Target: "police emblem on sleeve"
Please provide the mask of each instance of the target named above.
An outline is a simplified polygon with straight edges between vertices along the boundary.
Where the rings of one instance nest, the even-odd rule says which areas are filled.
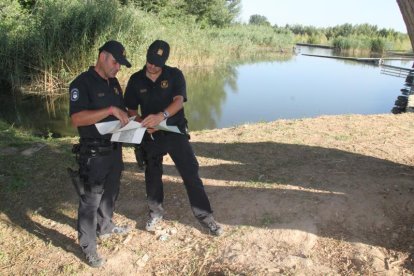
[[[161,83],[161,88],[168,88],[168,80],[163,80]]]
[[[73,88],[70,92],[70,97],[71,101],[77,101],[79,98],[79,90],[77,88]]]

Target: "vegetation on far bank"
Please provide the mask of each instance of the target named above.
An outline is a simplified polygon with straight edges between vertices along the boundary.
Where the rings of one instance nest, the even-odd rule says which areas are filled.
[[[392,29],[379,28],[375,25],[367,24],[358,24],[354,25],[348,23],[332,27],[320,28],[312,26],[304,26],[299,24],[289,25],[282,27],[275,25],[272,27],[278,32],[292,32],[295,36],[295,42],[314,44],[321,44],[330,45],[339,50],[354,50],[375,52],[380,54],[387,50],[411,50],[411,43],[408,35],[403,33],[398,32]],[[271,26],[266,17],[258,15],[252,15],[249,23],[254,25]]]
[[[256,15],[252,16],[249,24],[241,24],[236,21],[241,9],[241,0],[215,0],[211,1],[195,0],[159,0],[155,1],[133,0],[72,1],[58,0],[8,0],[0,3],[0,82],[6,82],[14,87],[28,87],[32,90],[49,91],[67,87],[69,82],[77,75],[95,62],[98,48],[107,40],[114,39],[121,41],[126,47],[128,58],[134,67],[129,70],[123,69],[118,76],[124,83],[132,72],[143,66],[147,47],[155,39],[165,39],[173,46],[169,64],[176,66],[206,66],[264,54],[270,57],[293,46],[295,42],[330,44],[339,49],[362,49],[380,52],[388,49],[399,50],[410,48],[408,36],[391,30],[379,29],[375,26],[346,24],[331,28],[319,28],[297,25],[281,27],[270,25],[265,18]]]

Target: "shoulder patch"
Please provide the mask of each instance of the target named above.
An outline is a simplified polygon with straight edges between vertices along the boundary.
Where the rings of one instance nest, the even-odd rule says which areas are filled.
[[[77,88],[73,88],[70,92],[70,97],[71,101],[77,101],[79,98],[79,90]]]

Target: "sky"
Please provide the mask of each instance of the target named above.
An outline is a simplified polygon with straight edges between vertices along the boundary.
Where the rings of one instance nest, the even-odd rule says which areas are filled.
[[[407,33],[406,27],[404,22],[396,0],[298,0],[242,0],[242,10],[240,18],[242,22],[247,23],[251,15],[257,14],[265,16],[272,25],[284,26],[287,24],[291,24],[311,25],[317,27],[331,27],[345,23],[358,24],[368,23],[372,25],[376,25],[380,28],[391,28],[400,32]]]

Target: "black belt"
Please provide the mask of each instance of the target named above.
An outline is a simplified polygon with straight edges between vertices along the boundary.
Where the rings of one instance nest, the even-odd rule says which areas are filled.
[[[80,143],[97,143],[106,144],[113,143],[109,140],[111,139],[97,138],[82,138],[82,136],[79,140]]]
[[[111,142],[109,139],[93,138],[80,138],[79,143],[80,141],[80,144],[85,146],[94,148],[95,149],[99,151],[97,152],[104,152],[117,149],[119,144],[120,143],[115,142]]]
[[[145,132],[143,140],[146,141],[154,140],[155,139],[159,138],[163,136],[167,136],[170,135],[175,134],[177,133],[166,131],[159,130],[155,132],[151,134],[150,134],[147,132]]]

